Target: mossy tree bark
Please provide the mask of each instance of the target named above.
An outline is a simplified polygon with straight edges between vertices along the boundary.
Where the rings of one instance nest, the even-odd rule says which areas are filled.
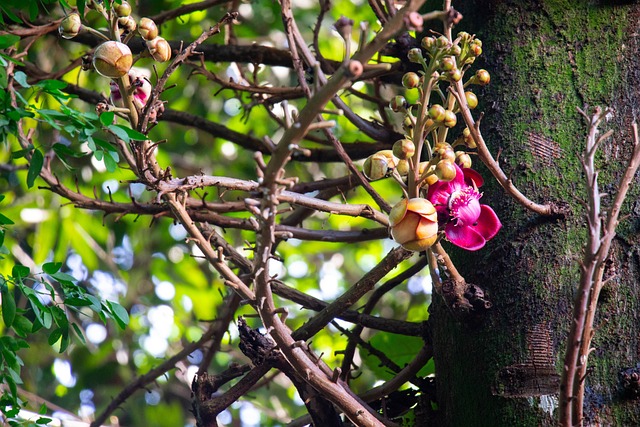
[[[438,426],[544,426],[557,424],[557,399],[568,330],[586,232],[582,201],[586,195],[579,155],[584,146],[586,125],[575,109],[587,105],[612,106],[617,114],[606,126],[616,131],[614,137],[602,147],[599,159],[601,192],[613,193],[631,152],[630,126],[639,102],[638,4],[550,1],[522,1],[461,2],[453,5],[465,15],[462,25],[455,29],[475,33],[484,42],[482,66],[491,72],[492,83],[485,91],[478,111],[485,111],[481,129],[494,154],[500,152],[500,163],[519,188],[536,202],[561,201],[570,207],[567,218],[551,220],[527,212],[488,180],[482,201],[494,207],[505,226],[496,238],[477,254],[451,249],[452,258],[468,281],[482,287],[494,305],[488,313],[460,321],[437,296],[432,306],[439,415]],[[595,335],[586,382],[585,425],[640,425],[640,405],[622,392],[618,374],[624,369],[640,365],[640,179],[636,177],[612,248],[596,318]]]

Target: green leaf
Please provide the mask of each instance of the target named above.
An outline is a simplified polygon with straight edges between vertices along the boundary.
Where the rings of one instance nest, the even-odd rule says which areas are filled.
[[[12,220],[1,213],[0,214],[0,225],[10,225],[15,223]],[[0,243],[1,245],[1,241]]]
[[[68,83],[67,83],[63,81],[50,79],[46,79],[39,82],[34,85],[42,88],[46,91],[56,91],[64,88],[68,86]]]
[[[59,262],[49,262],[44,264],[43,265],[43,271],[47,274],[53,274],[59,271],[63,263]]]
[[[39,175],[44,163],[44,157],[41,151],[37,149],[34,149],[28,171],[27,178],[27,184],[28,188],[33,187],[35,180]]]
[[[57,272],[53,274],[51,274],[51,277],[58,281],[58,282],[69,285],[73,285],[78,281],[75,277],[63,272]]]
[[[113,122],[115,117],[115,113],[112,111],[108,111],[101,114],[100,115],[100,122],[105,126],[110,126]]]
[[[120,127],[119,127],[115,125],[112,125],[107,128],[116,136],[116,137],[122,139],[124,142],[129,143],[131,139],[130,138],[127,132]]]
[[[112,173],[116,171],[118,166],[117,164],[118,160],[118,156],[117,152],[115,152],[105,151],[104,160],[105,166],[108,172]]]
[[[76,334],[80,340],[83,345],[86,345],[86,340],[83,333],[82,332],[78,326],[74,323],[72,323],[72,326]]]
[[[70,306],[82,307],[85,306],[91,306],[92,302],[87,299],[76,297],[71,297],[64,300],[64,304]]]
[[[0,49],[4,49],[11,46],[20,41],[20,37],[15,35],[9,34],[5,34],[7,35],[1,35],[0,38]]]
[[[52,346],[57,342],[59,341],[62,336],[62,331],[59,327],[50,333],[48,339],[48,343],[51,347]]]
[[[135,140],[143,141],[148,139],[149,138],[145,135],[135,130],[125,126],[116,124],[117,125],[113,125],[109,126],[109,130],[115,131],[114,130],[114,128],[120,129],[124,131],[128,136],[130,139]]]
[[[2,317],[4,322],[7,327],[11,327],[14,323],[16,312],[16,303],[12,292],[5,286],[3,286],[1,291],[2,301]]]
[[[27,80],[27,76],[24,72],[20,71],[16,71],[14,75],[14,80],[20,84],[23,88],[29,88],[32,86],[28,84]]]
[[[106,301],[106,303],[110,309],[111,313],[112,313],[114,318],[120,327],[121,329],[125,329],[129,322],[129,317],[128,313],[124,307],[119,304],[115,302],[110,301]]]
[[[53,419],[44,417],[42,417],[37,420],[36,419],[36,424],[41,425],[46,425],[52,421],[53,421]]]
[[[77,3],[78,12],[80,16],[80,17],[84,17],[85,9],[85,0],[77,0],[76,5]]]
[[[28,318],[24,316],[20,315],[15,318],[12,326],[17,335],[26,338],[32,331],[33,327],[33,323],[27,319]]]
[[[30,268],[26,266],[22,265],[14,265],[12,269],[12,276],[18,281],[19,281],[23,278],[27,277],[30,273]]]

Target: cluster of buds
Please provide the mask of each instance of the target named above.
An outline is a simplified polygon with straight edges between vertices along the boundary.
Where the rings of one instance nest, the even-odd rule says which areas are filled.
[[[490,207],[479,203],[482,178],[472,168],[471,150],[477,147],[469,128],[464,128],[457,138],[450,139],[458,129],[458,114],[462,108],[476,109],[479,97],[468,87],[472,85],[484,86],[490,82],[490,74],[485,70],[479,70],[465,81],[465,75],[482,51],[482,41],[463,31],[453,41],[445,36],[423,38],[419,46],[408,51],[408,60],[421,66],[418,72],[407,72],[402,79],[403,88],[419,91],[419,100],[411,106],[402,94],[395,96],[389,103],[391,110],[405,115],[403,125],[405,136],[394,143],[392,150],[381,150],[364,161],[364,173],[371,181],[391,176],[402,186],[405,197],[394,206],[390,214],[390,235],[407,250],[424,251],[443,236],[456,245],[469,250],[477,250],[496,234],[502,225]],[[452,85],[465,97],[457,96],[439,85]],[[432,96],[439,102],[432,102]]]
[[[93,67],[100,74],[111,79],[120,78],[128,74],[134,62],[134,58],[130,49],[125,43],[136,31],[144,39],[148,54],[159,62],[167,62],[171,57],[171,48],[168,42],[162,37],[158,35],[158,29],[154,21],[148,18],[142,18],[137,22],[132,15],[132,7],[127,1],[123,0],[120,4],[114,4],[108,13],[99,2],[92,2],[88,4],[109,18],[115,20],[118,31],[117,39],[104,42],[95,49],[93,57]],[[59,29],[61,37],[69,39],[75,37],[84,29],[96,33],[92,28],[84,27],[82,23],[82,17],[77,13],[72,13],[62,20]],[[97,34],[104,38],[104,34]]]

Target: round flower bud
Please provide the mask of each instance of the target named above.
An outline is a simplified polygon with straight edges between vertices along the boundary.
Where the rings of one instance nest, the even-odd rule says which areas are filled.
[[[415,146],[414,142],[408,139],[403,139],[395,142],[393,146],[393,155],[401,160],[405,160],[412,157],[415,152]]]
[[[396,167],[396,171],[397,171],[399,175],[404,176],[408,175],[408,174],[410,170],[410,164],[408,160],[399,160],[397,163]]]
[[[431,202],[422,198],[412,198],[411,200],[403,199],[393,207],[389,215],[389,220],[392,238],[406,249],[414,251],[424,251],[433,245],[437,239],[438,235],[437,211]]]
[[[158,35],[158,29],[154,21],[149,18],[144,17],[140,19],[138,26],[138,31],[142,38],[148,41],[155,39]]]
[[[393,157],[391,150],[382,150],[368,157],[365,161],[363,167],[363,172],[368,179],[373,181],[387,176],[389,170],[395,168],[395,160]]]
[[[456,176],[457,171],[455,166],[454,166],[453,162],[449,161],[442,160],[437,163],[435,170],[435,174],[439,180],[445,182],[449,182],[453,180]]]
[[[420,77],[414,72],[409,72],[405,74],[404,75],[402,79],[402,84],[405,88],[409,89],[412,89],[417,88],[420,84]]]
[[[450,144],[446,143],[437,143],[434,148],[434,152],[433,154],[438,156],[440,161],[448,161],[453,162],[455,159],[455,153],[453,149]]]
[[[435,126],[435,121],[431,118],[429,116],[425,122],[425,131],[427,131],[427,132],[432,129],[431,128]]]
[[[461,41],[467,41],[471,39],[471,35],[467,32],[463,31],[457,34],[457,37],[460,38]]]
[[[430,51],[435,45],[436,41],[435,37],[424,37],[421,41],[421,45],[425,50]]]
[[[477,45],[481,47],[482,47],[483,43],[482,43],[481,39],[475,38],[471,43],[471,44]]]
[[[171,48],[168,42],[164,38],[160,37],[157,37],[152,40],[146,42],[147,48],[149,52],[156,61],[160,62],[164,62],[168,61],[171,57]]]
[[[114,9],[118,17],[127,17],[131,15],[132,9],[131,5],[125,0],[123,0],[121,4],[114,4]]]
[[[463,139],[466,146],[471,149],[476,148],[476,144],[470,132],[469,128],[465,128],[463,131]]]
[[[482,47],[476,44],[471,44],[470,47],[470,51],[473,56],[477,57],[481,55],[482,51]]]
[[[348,70],[349,77],[354,79],[359,77],[362,73],[364,69],[363,65],[360,61],[354,60],[350,60],[348,64],[347,70]]]
[[[93,59],[93,66],[98,73],[106,77],[113,78],[118,78],[123,76],[128,73],[132,65],[133,59],[132,53],[128,46],[120,42],[114,41],[107,41],[98,46],[94,52]]]
[[[472,165],[472,161],[470,155],[465,152],[461,151],[457,151],[455,154],[455,163],[459,165],[462,168],[470,168]]]
[[[474,109],[477,107],[478,103],[478,99],[476,95],[472,92],[470,91],[465,91],[465,96],[469,109]]]
[[[444,121],[446,117],[446,110],[442,106],[438,104],[434,104],[429,108],[428,113],[431,119],[433,119],[435,122],[440,123]]]
[[[488,85],[490,81],[490,75],[486,70],[482,69],[478,70],[475,75],[477,83],[483,86]]]
[[[423,59],[423,56],[420,48],[413,48],[411,49],[410,49],[407,56],[410,62],[417,63],[422,63]]]
[[[450,128],[455,126],[457,122],[457,118],[455,114],[450,110],[446,110],[445,114],[445,118],[443,122],[445,126]]]
[[[452,45],[449,49],[448,54],[454,56],[459,56],[462,52],[462,51],[459,45]]]
[[[422,31],[424,19],[420,13],[414,11],[404,16],[404,23],[408,30],[413,31]]]
[[[132,32],[136,30],[137,24],[135,20],[132,16],[125,16],[127,17],[122,17],[118,18],[118,23],[121,29],[122,29],[128,32]]]
[[[437,38],[435,43],[436,47],[441,48],[446,48],[448,45],[449,47],[449,41],[447,37],[443,35]]]
[[[61,21],[60,25],[58,29],[60,36],[66,39],[71,39],[78,35],[82,27],[81,19],[78,13],[71,13]]]
[[[407,104],[407,103],[406,99],[402,96],[400,95],[393,97],[389,104],[391,110],[395,112],[399,112],[406,108]]]
[[[454,58],[450,56],[448,56],[441,59],[439,64],[441,69],[444,71],[448,71],[456,69],[456,62]]]
[[[462,77],[462,75],[459,69],[454,69],[447,72],[446,75],[449,80],[455,82],[459,81]]]

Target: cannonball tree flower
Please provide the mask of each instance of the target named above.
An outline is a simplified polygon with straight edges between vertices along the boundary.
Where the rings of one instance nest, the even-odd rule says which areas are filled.
[[[150,95],[152,88],[150,81],[149,83],[150,73],[148,70],[136,67],[132,67],[129,71],[129,77],[132,90],[134,104],[138,109],[142,110],[146,104]],[[124,107],[124,105],[118,85],[114,80],[110,84],[110,96],[113,103],[116,107]]]
[[[431,202],[422,198],[412,198],[411,200],[403,199],[393,207],[389,215],[391,234],[394,240],[400,244],[406,249],[413,251],[423,251],[432,246],[435,242],[438,236],[438,214],[435,208]]]
[[[462,169],[456,164],[456,177],[450,182],[439,181],[429,186],[427,198],[434,206],[437,212],[440,223],[444,225],[445,234],[448,240],[457,246],[472,251],[482,248],[486,242],[495,236],[502,225],[492,208],[486,205],[480,204],[479,200],[482,196],[478,189],[483,183],[482,177],[472,169]]]

